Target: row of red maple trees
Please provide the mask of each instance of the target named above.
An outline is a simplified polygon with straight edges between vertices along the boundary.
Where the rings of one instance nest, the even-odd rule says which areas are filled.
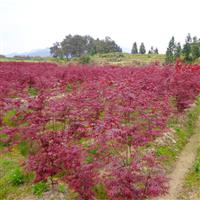
[[[28,150],[23,167],[27,170],[35,173],[35,181],[51,181],[52,186],[61,181],[67,184],[77,195],[77,199],[90,200],[98,198],[94,188],[100,184],[108,198],[115,200],[131,199],[143,199],[160,195],[167,193],[167,180],[157,158],[154,153],[145,151],[145,147],[163,134],[167,129],[168,122],[170,118],[183,112],[196,98],[200,90],[200,66],[190,66],[177,62],[176,65],[164,66],[153,64],[143,67],[90,66],[72,65],[65,67],[47,63],[16,63],[0,62],[0,69],[0,141],[8,150],[17,145],[26,143]],[[14,114],[11,119],[12,123],[5,123],[4,114],[12,110]]]

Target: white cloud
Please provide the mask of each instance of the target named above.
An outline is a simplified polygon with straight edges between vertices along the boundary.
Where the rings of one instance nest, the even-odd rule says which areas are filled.
[[[183,42],[188,32],[199,37],[200,30],[199,23],[199,10],[200,4],[199,0],[122,0],[34,0],[0,0],[0,53],[21,52],[39,48],[44,48],[50,46],[56,41],[61,41],[68,33],[77,34],[88,34],[94,37],[103,38],[108,35],[113,39],[121,46],[127,48],[131,48],[133,42],[136,41],[139,43],[144,42],[148,50],[152,44],[162,52],[164,52],[168,44],[170,38],[173,34],[177,40]]]

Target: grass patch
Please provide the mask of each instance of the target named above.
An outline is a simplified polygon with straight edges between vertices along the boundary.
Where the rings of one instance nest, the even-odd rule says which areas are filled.
[[[32,186],[32,190],[34,195],[39,196],[41,196],[44,192],[48,191],[48,186],[46,182],[40,182]]]
[[[175,118],[174,123],[171,120],[169,126],[170,127],[175,131],[175,143],[164,145],[166,146],[157,146],[156,149],[156,155],[158,156],[162,156],[166,157],[164,164],[168,164],[169,165],[165,167],[172,167],[174,162],[181,151],[185,145],[188,141],[188,140],[194,132],[196,127],[196,124],[200,114],[200,98],[197,98],[196,103],[195,101],[195,106],[191,108],[186,111],[185,118],[182,122],[182,120],[176,120]]]
[[[15,124],[14,120],[11,119],[16,115],[16,110],[14,109],[12,110],[10,110],[5,113],[3,117],[3,123],[10,127],[15,127],[16,126],[16,122]]]
[[[17,186],[23,184],[25,181],[25,176],[21,169],[18,167],[14,169],[13,169],[10,174],[9,177],[9,181],[12,185]]]
[[[23,155],[25,157],[27,157],[30,151],[31,147],[30,148],[31,145],[26,141],[22,141],[24,142],[19,143],[17,147],[18,149],[22,156]]]
[[[18,163],[22,158],[17,150],[13,150],[13,151],[0,156],[0,200],[10,199],[17,199],[17,197],[29,194],[31,194],[31,186],[33,178],[33,174],[26,174],[20,167]]]
[[[72,92],[73,88],[73,86],[72,85],[68,83],[66,87],[66,92],[70,92],[68,93]]]
[[[59,184],[58,187],[58,191],[62,193],[66,193],[67,191],[67,189],[65,185],[63,184]]]
[[[173,149],[169,147],[171,146],[161,146],[157,148],[156,151],[156,155],[159,156],[165,156],[169,157],[174,160],[176,158],[176,154],[175,151],[171,150]]]
[[[186,177],[185,183],[187,187],[198,187],[196,186],[200,187],[200,147],[198,150],[196,159],[192,169],[190,171]]]
[[[183,196],[184,198],[185,199],[190,199],[191,195],[193,196],[194,195],[200,197],[200,189],[199,191],[200,185],[200,147],[197,151],[197,155],[194,163],[193,166],[187,174],[185,178],[183,188],[181,193],[180,194],[180,200]]]
[[[95,195],[97,198],[97,199],[101,200],[99,199],[104,200],[108,200],[109,199],[106,192],[105,187],[101,184],[97,184],[94,188],[93,190],[95,194]]]
[[[165,61],[165,55],[161,54],[140,54],[135,54],[121,53],[115,52],[117,53],[98,54],[91,56],[91,61],[92,63],[103,64],[107,64],[126,65],[145,65],[153,62],[158,61],[161,63],[164,63]]]
[[[29,87],[28,90],[28,94],[31,96],[37,96],[38,94],[38,90],[37,89],[33,87]]]

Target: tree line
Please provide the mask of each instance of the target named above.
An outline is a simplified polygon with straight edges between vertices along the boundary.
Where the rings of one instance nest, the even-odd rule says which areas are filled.
[[[73,35],[70,34],[66,36],[62,42],[56,42],[50,49],[50,51],[53,57],[60,58],[67,58],[80,57],[84,55],[92,55],[98,53],[120,52],[122,52],[122,50],[120,46],[116,44],[116,42],[109,37],[105,37],[105,39],[101,40],[97,38],[98,39],[95,39],[88,35],[84,36],[78,35],[71,36]]]
[[[108,36],[101,40],[102,39],[95,39],[92,37],[88,35],[84,36],[78,35],[72,35],[70,34],[65,37],[63,41],[54,43],[50,50],[51,55],[56,58],[67,58],[80,57],[86,55],[93,55],[99,53],[121,52],[122,52],[122,48],[113,40],[109,37]],[[146,49],[144,43],[142,42],[138,50],[137,45],[136,41],[135,43],[134,41],[133,46],[131,52],[133,54],[144,54],[146,53]],[[158,54],[158,48],[154,49],[152,46],[148,53],[151,54]]]
[[[200,38],[199,40],[196,36],[192,37],[191,36],[189,33],[186,37],[185,42],[182,46],[180,43],[181,42],[176,42],[175,39],[174,35],[169,42],[169,44],[166,53],[166,63],[172,63],[176,61],[178,59],[180,59],[184,61],[189,63],[193,62],[198,58],[200,57]]]
[[[131,54],[145,54],[146,53],[146,49],[144,43],[142,42],[138,50],[137,43],[138,42],[134,42],[132,47]],[[151,48],[148,52],[148,54],[156,54],[160,53],[158,52],[158,48],[153,49],[155,48],[152,46],[151,47]]]
[[[122,48],[113,40],[108,36],[103,39],[98,39],[100,38],[95,39],[88,35],[83,36],[79,35],[72,35],[70,34],[65,37],[63,41],[54,43],[50,50],[52,56],[56,58],[66,58],[81,57],[85,55],[93,55],[99,53],[122,52]],[[180,44],[180,42],[176,42],[174,36],[170,40],[166,52],[166,63],[174,63],[178,58],[186,62],[192,62],[196,60],[196,59],[200,57],[200,40],[196,36],[192,37],[188,34],[183,45]],[[131,50],[131,54],[146,54],[147,52],[143,41],[138,48],[137,42],[134,42]],[[158,49],[152,46],[148,52],[148,54],[159,54]]]

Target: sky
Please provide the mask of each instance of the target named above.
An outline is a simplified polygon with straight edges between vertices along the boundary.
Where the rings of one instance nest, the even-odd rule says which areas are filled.
[[[143,41],[147,50],[152,46],[157,47],[160,53],[164,53],[172,36],[175,36],[176,41],[183,43],[188,32],[193,36],[200,37],[200,25],[199,27],[200,14],[199,10],[200,6],[200,0],[0,0],[0,54],[7,54],[15,52],[26,52],[31,50],[44,48],[52,46],[54,42],[63,40],[66,35],[71,34],[90,35],[95,38],[103,39],[105,36],[109,36],[126,51],[130,51],[135,40],[139,45]]]

